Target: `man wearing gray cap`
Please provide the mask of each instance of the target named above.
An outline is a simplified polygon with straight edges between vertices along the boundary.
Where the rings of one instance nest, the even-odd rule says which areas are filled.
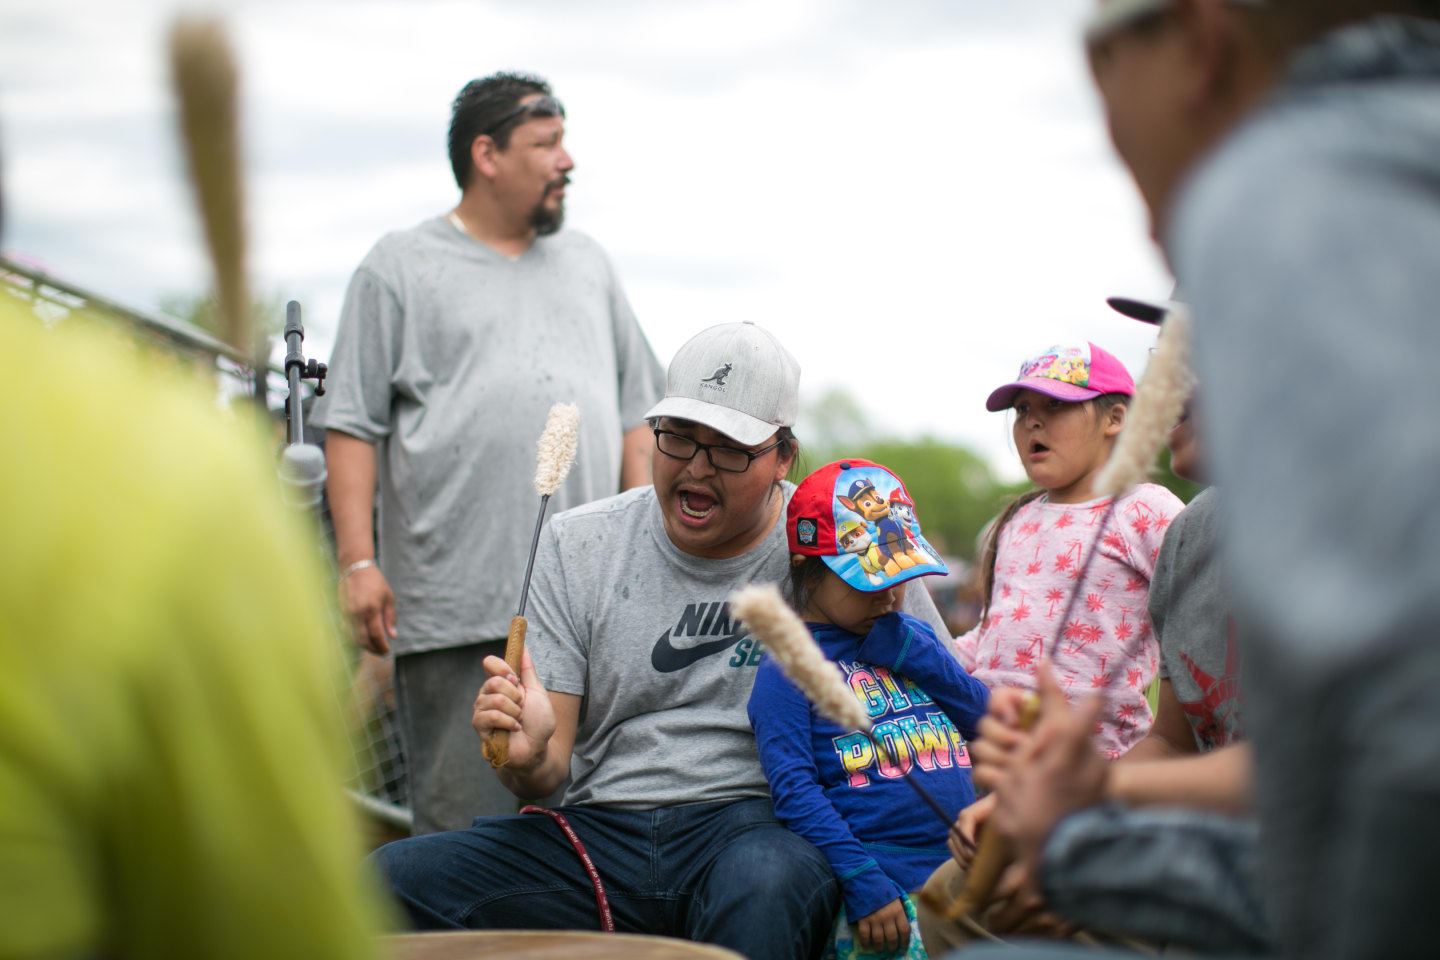
[[[592,928],[610,922],[616,930],[678,936],[720,944],[753,958],[806,957],[824,945],[838,900],[836,883],[823,856],[776,821],[745,709],[762,651],[730,615],[726,597],[745,583],[781,581],[789,566],[782,514],[794,486],[783,480],[797,452],[798,364],[772,334],[748,322],[710,327],[683,345],[669,368],[666,395],[647,415],[655,430],[654,484],[558,514],[542,534],[534,577],[527,653],[519,678],[495,657],[473,711],[476,731],[510,730],[510,765],[500,770],[501,780],[522,799],[543,797],[572,775],[559,823],[535,814],[477,819],[471,829],[400,841],[380,849],[375,858],[416,926],[427,928]],[[925,590],[906,593],[906,610],[945,630]],[[595,875],[571,844],[585,847]]]

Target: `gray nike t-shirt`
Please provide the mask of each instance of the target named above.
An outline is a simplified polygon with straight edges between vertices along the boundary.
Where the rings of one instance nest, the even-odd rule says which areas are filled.
[[[565,802],[647,809],[690,803],[769,795],[746,710],[761,650],[729,614],[727,598],[735,589],[752,582],[779,582],[788,574],[788,556],[783,523],[778,523],[763,543],[742,556],[717,561],[685,554],[668,538],[653,487],[642,487],[562,513],[551,520],[542,535],[533,578],[527,644],[546,689],[585,697]],[[950,636],[922,583],[907,589],[905,610],[931,623],[942,638]],[[787,501],[794,487],[783,484]]]

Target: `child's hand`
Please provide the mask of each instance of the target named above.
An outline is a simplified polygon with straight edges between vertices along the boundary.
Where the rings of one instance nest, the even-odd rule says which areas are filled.
[[[856,925],[860,947],[865,951],[874,953],[885,952],[894,953],[907,947],[910,935],[910,928],[903,902],[898,897],[874,912],[860,919]]]
[[[947,844],[952,855],[962,868],[968,870],[973,859],[979,827],[993,813],[996,803],[996,795],[990,794],[961,810],[957,819],[950,829]]]
[[[977,788],[992,791],[999,779],[1009,767],[1018,753],[1030,740],[1030,734],[1018,728],[1022,706],[1031,695],[1017,688],[1004,687],[993,691],[986,714],[977,725],[978,738],[969,745],[973,766],[972,777]]]

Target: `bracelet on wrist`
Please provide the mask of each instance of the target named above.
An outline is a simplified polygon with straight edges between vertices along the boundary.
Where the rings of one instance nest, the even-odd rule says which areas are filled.
[[[376,561],[372,558],[357,561],[345,567],[341,572],[339,576],[339,581],[343,582],[347,578],[360,570],[376,566]]]

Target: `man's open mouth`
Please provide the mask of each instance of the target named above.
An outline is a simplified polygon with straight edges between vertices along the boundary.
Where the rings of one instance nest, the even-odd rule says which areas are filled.
[[[717,499],[713,496],[695,491],[680,491],[679,496],[679,501],[682,512],[687,516],[696,519],[703,519],[709,516],[718,504]]]

